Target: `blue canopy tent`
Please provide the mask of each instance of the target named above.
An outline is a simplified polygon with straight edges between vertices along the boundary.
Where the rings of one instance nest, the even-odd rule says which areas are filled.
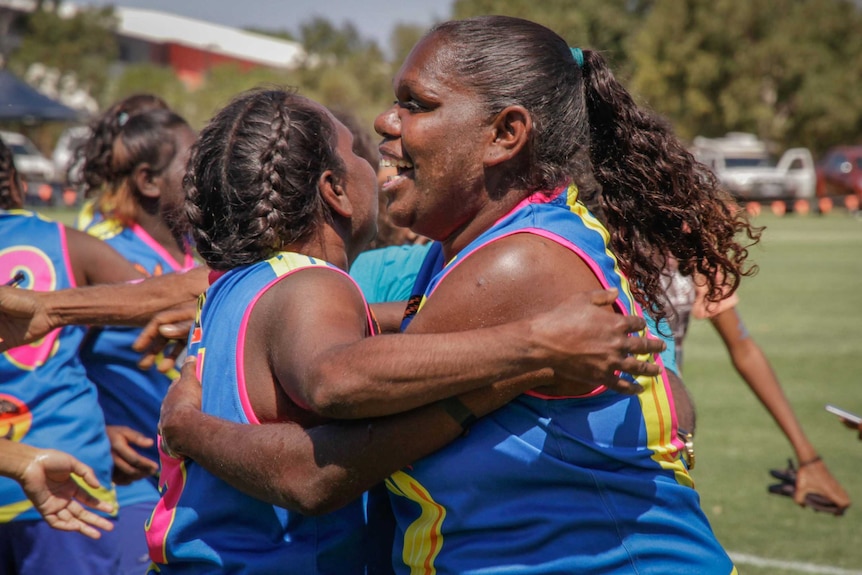
[[[16,121],[24,123],[32,123],[48,121],[66,121],[70,122],[79,120],[81,114],[77,111],[54,100],[42,94],[7,70],[0,70],[0,121]]]

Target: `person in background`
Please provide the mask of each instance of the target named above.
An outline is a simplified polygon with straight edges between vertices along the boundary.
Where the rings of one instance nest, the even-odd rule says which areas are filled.
[[[84,231],[113,247],[147,278],[189,270],[195,263],[187,228],[178,212],[183,200],[182,182],[189,153],[196,136],[185,120],[167,108],[155,107],[131,115],[116,129],[107,164],[93,162],[86,164],[85,175],[92,181],[102,182],[100,192],[94,196],[94,218]],[[143,527],[158,499],[158,453],[156,445],[157,425],[160,405],[170,383],[179,372],[162,373],[154,366],[144,370],[139,367],[140,354],[131,348],[141,329],[117,326],[91,328],[81,346],[80,355],[90,379],[96,384],[111,443],[120,512],[115,530],[122,550],[121,574],[142,574],[149,563]]]
[[[807,505],[841,515],[851,503],[850,497],[832,474],[805,433],[793,410],[767,357],[745,326],[737,308],[739,299],[735,292],[716,302],[707,301],[702,276],[682,275],[674,261],[665,276],[666,296],[672,313],[669,317],[670,325],[675,341],[677,369],[682,373],[684,341],[691,318],[708,319],[722,339],[736,371],[770,414],[792,446],[796,457],[797,465],[786,470],[782,474],[793,476],[794,489],[792,493],[795,502],[803,507]]]
[[[84,327],[70,326],[44,334],[43,338],[29,345],[6,350],[0,356],[0,431],[5,439],[42,449],[55,449],[66,452],[91,468],[100,489],[83,482],[78,485],[116,514],[116,497],[111,481],[112,462],[109,442],[95,387],[87,377],[77,352],[86,332]],[[98,283],[120,282],[140,279],[140,274],[110,246],[93,237],[21,209],[23,196],[22,184],[7,147],[0,145],[0,283],[6,283],[11,292],[49,291]],[[109,532],[97,540],[53,529],[17,481],[0,477],[0,568],[8,575],[39,573],[44,575],[80,573],[113,575],[117,573],[119,554],[115,533]]]
[[[111,521],[85,508],[85,504],[106,513],[113,511],[111,504],[96,498],[79,485],[77,477],[93,490],[102,489],[92,469],[69,454],[51,449],[41,449],[5,439],[0,439],[0,476],[13,479],[21,485],[24,492],[35,508],[52,528],[60,530],[78,532],[93,539],[101,538],[100,530],[111,531],[114,526]],[[0,551],[2,555],[9,551]]]
[[[70,163],[69,176],[70,182],[82,190],[85,200],[78,214],[75,225],[76,229],[85,229],[100,218],[101,214],[95,209],[98,195],[106,184],[106,177],[111,171],[114,140],[127,121],[136,114],[154,109],[168,109],[167,103],[160,97],[153,94],[142,93],[131,95],[116,102],[89,124],[90,136],[74,150],[74,160]]]

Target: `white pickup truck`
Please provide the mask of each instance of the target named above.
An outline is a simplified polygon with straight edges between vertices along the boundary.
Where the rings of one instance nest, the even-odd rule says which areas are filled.
[[[766,143],[753,134],[732,132],[721,138],[695,137],[691,151],[697,159],[711,168],[724,188],[741,203],[769,204],[776,213],[788,211],[807,211],[813,207],[816,188],[816,174],[814,160],[809,150],[805,148],[789,148],[776,163]]]

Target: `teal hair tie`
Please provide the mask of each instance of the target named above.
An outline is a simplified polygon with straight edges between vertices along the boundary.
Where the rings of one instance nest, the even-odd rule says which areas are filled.
[[[582,50],[579,48],[570,48],[571,53],[575,61],[579,68],[583,68],[584,64],[584,58]]]

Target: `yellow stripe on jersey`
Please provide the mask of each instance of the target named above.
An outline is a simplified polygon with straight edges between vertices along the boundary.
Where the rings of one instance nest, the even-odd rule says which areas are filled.
[[[639,398],[645,422],[648,448],[653,452],[652,459],[658,463],[665,469],[673,471],[678,483],[693,487],[693,482],[677,455],[677,448],[672,445],[672,414],[668,392],[664,382],[660,376],[653,377],[639,376],[636,381],[645,389]],[[578,202],[578,189],[572,184],[567,191],[567,203],[571,211],[580,217],[586,227],[601,235],[606,246],[610,246],[611,237],[608,231],[589,211],[583,203]],[[615,255],[608,247],[605,254],[614,262],[614,274],[618,276],[623,293],[630,303],[628,313],[636,314],[635,302],[630,283],[619,267],[619,263]],[[635,356],[640,361],[655,362],[654,357],[648,353]]]
[[[292,252],[280,252],[266,261],[271,267],[274,273],[279,277],[298,268],[312,266],[325,266],[329,265],[325,261],[316,259],[308,256]]]
[[[386,479],[386,486],[392,493],[406,498],[416,503],[421,508],[421,513],[418,518],[407,527],[404,533],[404,541],[402,555],[402,560],[405,565],[410,567],[410,575],[433,575],[437,573],[434,563],[443,545],[442,526],[446,516],[446,511],[444,507],[436,502],[422,485],[406,473],[399,470]]]

